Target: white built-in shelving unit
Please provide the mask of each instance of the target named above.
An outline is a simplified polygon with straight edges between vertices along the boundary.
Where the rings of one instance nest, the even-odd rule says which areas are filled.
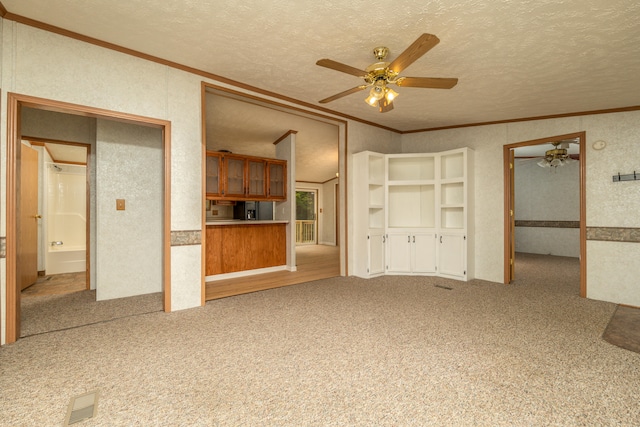
[[[463,280],[473,278],[473,259],[472,174],[473,166],[471,149],[463,148],[439,153],[384,154],[369,152],[356,153],[353,157],[353,174],[355,211],[353,274],[362,277],[371,277],[383,274],[421,274],[438,275]]]

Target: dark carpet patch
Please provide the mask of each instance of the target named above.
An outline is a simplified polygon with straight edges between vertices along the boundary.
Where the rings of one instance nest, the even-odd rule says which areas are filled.
[[[606,328],[603,334],[603,339],[612,344],[628,350],[640,353],[640,308],[636,308],[619,305]]]

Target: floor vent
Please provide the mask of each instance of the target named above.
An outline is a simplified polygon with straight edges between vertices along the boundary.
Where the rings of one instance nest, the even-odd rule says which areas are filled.
[[[98,391],[93,391],[72,398],[69,404],[64,426],[68,426],[96,416],[97,412]]]

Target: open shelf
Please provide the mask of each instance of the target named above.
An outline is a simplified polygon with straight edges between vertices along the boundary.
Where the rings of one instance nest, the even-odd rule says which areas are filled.
[[[369,228],[384,229],[384,208],[369,208]]]
[[[464,229],[464,207],[447,207],[441,209],[441,228],[448,229]]]
[[[384,185],[377,185],[369,184],[369,205],[384,205]]]
[[[455,153],[441,156],[441,179],[464,178],[464,155],[461,151],[457,153]]]
[[[456,182],[454,183],[441,184],[441,205],[462,205],[464,202],[464,182]]]
[[[388,160],[388,181],[400,181],[433,180],[435,176],[435,162],[433,157],[416,156],[418,157],[390,157]]]
[[[384,163],[385,159],[381,156],[373,156],[372,154],[369,158],[368,180],[370,184],[376,184],[383,185],[385,177],[384,174]]]

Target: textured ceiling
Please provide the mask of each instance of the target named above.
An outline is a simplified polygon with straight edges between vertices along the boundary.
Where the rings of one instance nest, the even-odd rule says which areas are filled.
[[[402,73],[411,76],[458,77],[459,84],[451,90],[400,88],[394,111],[382,114],[364,103],[362,93],[348,96],[326,106],[337,111],[399,130],[407,130],[640,105],[640,3],[635,0],[593,0],[571,1],[545,0],[473,0],[407,1],[355,0],[340,2],[297,0],[255,0],[240,2],[233,0],[188,0],[165,2],[154,0],[0,0],[9,12],[189,66],[316,105],[318,100],[360,84],[359,78],[314,65],[319,58],[330,58],[361,69],[375,61],[370,51],[379,44],[389,47],[391,60],[425,32],[437,35],[441,42]]]
[[[634,106],[640,105],[640,5],[637,0],[589,0],[575,1],[543,0],[442,0],[436,1],[408,0],[392,2],[377,0],[356,0],[336,2],[301,0],[187,0],[167,2],[151,0],[0,0],[9,12],[192,67],[285,96],[319,106],[317,101],[360,84],[359,78],[315,65],[317,59],[328,58],[362,69],[375,61],[371,52],[374,47],[384,45],[390,49],[389,60],[395,58],[422,33],[436,34],[441,42],[401,74],[406,76],[457,77],[459,84],[450,90],[434,89],[400,88],[394,111],[382,114],[364,103],[364,92],[350,95],[323,106],[336,112],[402,131]]]

